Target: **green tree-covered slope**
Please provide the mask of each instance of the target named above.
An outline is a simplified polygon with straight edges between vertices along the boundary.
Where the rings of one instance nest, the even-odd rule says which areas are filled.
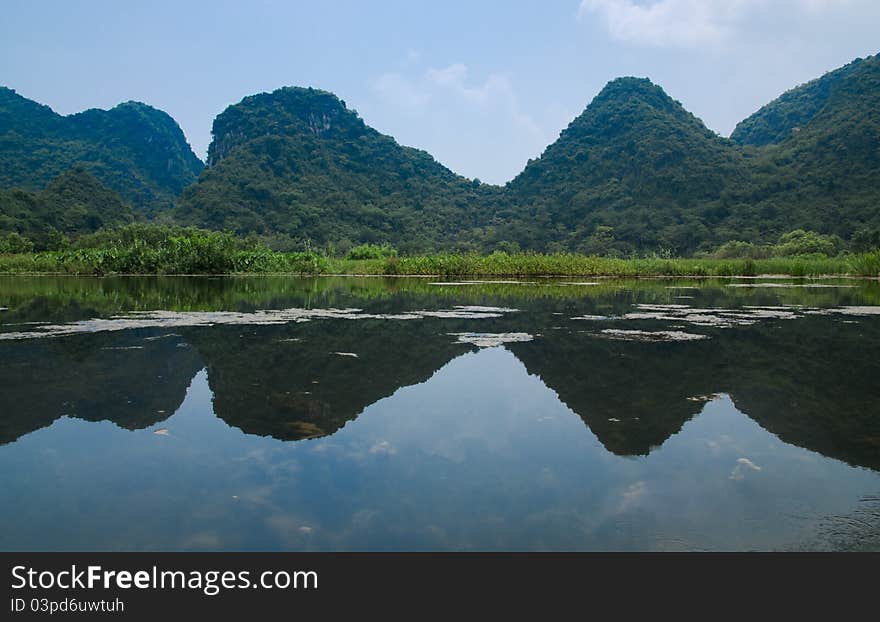
[[[621,78],[610,82],[581,114],[561,133],[560,137],[507,186],[508,221],[512,223],[508,236],[531,248],[557,247],[588,252],[605,252],[612,249],[653,248],[694,249],[701,241],[712,238],[723,196],[747,174],[746,156],[736,147],[706,128],[703,123],[647,79]]]
[[[451,172],[423,151],[405,147],[366,125],[358,115],[332,94],[320,90],[287,87],[271,93],[248,97],[219,115],[213,124],[213,138],[208,157],[209,165],[197,184],[185,190],[175,215],[179,222],[249,233],[281,234],[318,243],[390,242],[404,249],[418,250],[453,245],[469,238],[485,218],[487,190]]]
[[[103,227],[113,227],[133,222],[137,215],[119,194],[101,183],[81,165],[63,173],[54,179],[40,193],[20,189],[0,190],[0,236],[17,234],[35,243],[38,249],[48,245],[53,232],[74,236],[93,232]]]
[[[611,82],[544,153],[507,186],[507,236],[533,248],[558,247],[597,253],[667,249],[679,255],[713,248],[730,239],[770,244],[792,229],[805,229],[849,239],[862,233],[880,230],[880,71],[880,59],[875,56],[852,64],[781,98],[783,109],[801,111],[798,127],[773,126],[774,139],[749,139],[766,146],[744,146],[716,135],[651,82],[627,77]],[[794,114],[771,113],[772,103],[759,116],[792,120]],[[743,140],[748,126],[742,124],[736,134]]]
[[[740,124],[730,139],[717,135],[649,79],[627,77],[611,81],[546,151],[503,188],[457,176],[423,151],[406,147],[373,129],[333,94],[309,88],[289,87],[245,98],[215,118],[207,167],[189,187],[200,166],[171,118],[142,104],[123,104],[110,111],[91,111],[64,117],[6,90],[0,92],[0,186],[42,187],[76,161],[148,215],[176,204],[166,217],[181,224],[265,235],[281,248],[331,244],[342,250],[361,243],[391,243],[404,252],[447,249],[491,251],[498,248],[614,254],[661,251],[682,255],[711,250],[733,239],[769,245],[791,230],[802,229],[854,241],[880,239],[880,56],[861,59],[783,95]],[[20,194],[15,213],[26,211]]]
[[[58,115],[48,107],[24,98],[11,89],[0,86],[0,188],[17,187],[35,191],[42,190],[55,177],[74,166],[82,166],[147,216],[169,209],[184,187],[195,181],[203,165],[189,147],[179,126],[169,115],[148,105],[136,102],[127,102],[108,110],[93,109],[67,116]]]
[[[880,57],[875,55],[864,59],[859,58],[844,66],[786,92],[778,98],[767,104],[738,124],[731,135],[732,140],[743,145],[762,146],[778,143],[798,132],[818,114],[841,89],[844,84],[865,73],[876,72],[880,62]]]
[[[839,235],[846,239],[860,231],[880,231],[880,96],[880,56],[854,62],[786,95],[765,107],[771,109],[795,93],[800,101],[808,99],[814,84],[829,83],[818,99],[821,104],[809,120],[776,144],[768,145],[761,150],[761,167],[755,203],[763,199],[763,209],[756,217],[766,214],[771,227],[780,221],[791,223],[801,228]]]

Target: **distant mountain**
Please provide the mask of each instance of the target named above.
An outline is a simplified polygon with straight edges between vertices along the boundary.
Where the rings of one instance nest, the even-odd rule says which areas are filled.
[[[401,146],[393,139],[369,127],[335,95],[319,90],[290,87],[249,97],[230,107],[215,119],[208,157],[208,166],[197,184],[185,190],[175,215],[183,223],[233,230],[240,233],[279,233],[314,242],[390,242],[402,248],[419,249],[453,245],[485,220],[484,191],[476,184],[451,172],[423,151]]]
[[[47,107],[25,98],[8,88],[0,87],[0,188],[16,187],[35,191],[42,190],[54,178],[74,166],[83,167],[147,216],[169,209],[184,187],[195,181],[203,165],[191,150],[178,124],[166,113],[139,102],[127,102],[108,110],[93,109],[67,116],[59,115]]]
[[[93,232],[103,227],[112,227],[133,222],[136,217],[135,213],[119,194],[101,183],[81,165],[62,173],[50,182],[45,189],[39,192],[32,192],[18,189],[0,190],[0,234],[17,233],[35,242],[38,248],[45,246],[52,231],[75,235]]]
[[[308,88],[289,87],[244,98],[215,118],[207,167],[192,185],[201,167],[172,118],[143,104],[127,103],[108,111],[92,110],[65,118],[6,89],[0,90],[0,186],[43,187],[53,178],[78,163],[148,216],[174,206],[166,217],[183,224],[271,236],[274,243],[288,247],[390,242],[402,251],[523,249],[539,251],[575,251],[596,254],[666,251],[681,255],[711,250],[730,239],[773,244],[784,233],[800,228],[847,238],[880,238],[880,77],[880,57],[872,56],[852,63],[784,94],[738,125],[730,139],[718,136],[650,80],[630,77],[612,80],[544,152],[503,188],[458,176],[423,151],[403,146],[369,126],[332,93]]]
[[[783,117],[783,111],[798,106],[811,114],[786,130],[784,123],[777,126],[782,139],[761,149],[761,189],[770,195],[764,204],[772,215],[801,227],[849,238],[857,230],[880,230],[880,76],[880,56],[876,55],[852,63],[817,80],[787,93],[758,112],[758,119]],[[760,126],[753,115],[733,132],[743,140],[761,135],[755,128]],[[791,122],[793,115],[784,117]]]
[[[704,124],[647,79],[621,78],[610,82],[544,153],[508,184],[514,224],[508,236],[533,249],[551,246],[588,252],[604,252],[616,247],[693,249],[700,241],[712,237],[710,211],[720,204],[723,193],[745,175],[746,163],[738,148],[706,128]]]
[[[876,73],[880,67],[880,56],[870,56],[864,60],[860,58],[842,67],[788,91],[738,124],[731,135],[732,140],[742,145],[763,146],[770,144],[777,144],[797,133],[822,111],[825,106],[832,102],[855,81],[862,81],[867,74]]]
[[[850,239],[859,230],[880,231],[880,101],[880,59],[876,56],[858,61],[788,93],[739,125],[729,141],[715,134],[647,79],[624,78],[612,81],[546,151],[507,186],[506,230],[504,236],[533,249],[557,248],[597,253],[668,249],[679,255],[712,248],[728,240],[774,243],[782,233],[801,228]]]
[[[877,56],[852,64],[782,97],[779,105],[770,104],[739,126],[732,139],[720,137],[647,78],[620,78],[609,83],[546,151],[503,188],[472,182],[450,172],[424,152],[404,147],[369,127],[331,93],[292,87],[243,99],[216,118],[207,169],[198,183],[186,190],[175,216],[184,223],[268,234],[278,233],[318,243],[390,242],[406,250],[470,248],[486,251],[511,244],[530,250],[569,250],[601,254],[666,249],[678,255],[707,250],[733,239],[769,243],[795,227],[848,238],[861,229],[880,228],[880,190],[874,182],[879,172]]]

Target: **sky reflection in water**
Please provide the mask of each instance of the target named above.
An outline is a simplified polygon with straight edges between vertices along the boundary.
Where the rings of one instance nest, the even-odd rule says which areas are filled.
[[[488,289],[464,294],[378,281],[366,295],[351,283],[304,286],[260,301],[245,291],[254,309],[303,308],[303,291],[311,292],[314,308],[358,308],[373,318],[328,318],[301,323],[140,327],[121,331],[2,341],[2,415],[0,549],[233,550],[696,550],[878,548],[880,535],[880,448],[876,404],[880,316],[828,312],[843,307],[875,307],[874,285],[793,293],[791,288],[733,288],[705,283],[676,300],[683,290],[631,283],[596,291],[538,295]],[[1,282],[2,333],[20,332],[27,317],[59,326],[133,310],[115,283],[106,284],[90,309],[93,284],[64,299],[56,286]],[[772,314],[742,325],[679,325],[682,316],[614,319],[656,305],[710,306],[745,313],[752,304],[797,309],[797,320]],[[430,314],[413,321],[381,319],[381,315],[452,309],[457,305],[506,309],[490,318]],[[697,341],[607,339],[606,330],[656,333],[685,331],[706,336]],[[229,299],[228,283],[203,302],[212,309],[250,313],[249,303]],[[108,297],[129,307],[102,306]]]

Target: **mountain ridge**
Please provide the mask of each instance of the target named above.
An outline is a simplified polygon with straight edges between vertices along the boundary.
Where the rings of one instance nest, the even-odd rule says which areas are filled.
[[[176,121],[165,112],[140,102],[129,101],[121,103],[108,110],[94,108],[64,116],[53,111],[50,107],[27,99],[8,87],[0,87],[0,187],[14,187],[35,191],[41,191],[54,177],[75,166],[83,166],[103,183],[118,192],[144,215],[152,216],[169,209],[185,186],[195,182],[204,165],[192,151]]]
[[[861,231],[880,230],[880,192],[873,181],[880,172],[880,56],[867,56],[784,93],[740,123],[729,138],[720,136],[648,78],[623,77],[610,81],[542,153],[502,187],[459,176],[423,150],[407,147],[369,126],[335,94],[310,87],[286,87],[245,97],[215,117],[206,165],[193,184],[177,178],[172,200],[146,214],[165,213],[178,223],[266,236],[277,246],[295,248],[317,244],[344,249],[358,243],[391,243],[407,253],[432,250],[489,251],[500,247],[619,255],[658,249],[680,255],[709,250],[733,239],[765,244],[798,227],[849,239]],[[143,104],[128,101],[108,111],[86,111],[62,118],[46,107],[22,98],[13,106],[0,106],[0,155],[15,111],[33,123],[19,122],[19,131],[39,142],[41,132],[51,134],[69,118],[86,133],[110,127],[106,145],[115,145],[143,164],[144,174],[155,174],[149,147],[137,152],[124,138],[112,139],[145,115],[164,114]],[[92,165],[91,173],[117,191],[120,172],[115,177]],[[120,192],[138,208],[142,201]]]
[[[481,189],[436,161],[427,152],[399,145],[395,139],[370,127],[339,98],[328,92],[304,87],[284,87],[273,92],[249,96],[229,107],[214,120],[214,139],[209,149],[208,166],[197,183],[185,190],[173,216],[182,223],[234,230],[238,233],[280,234],[294,237],[307,229],[308,239],[319,244],[393,241],[403,248],[421,249],[433,239],[453,240],[463,228],[477,227],[482,206],[474,197]]]
[[[781,142],[795,133],[812,120],[828,103],[833,97],[839,84],[858,71],[880,65],[880,55],[870,55],[864,58],[857,58],[843,66],[825,73],[819,77],[785,91],[782,95],[764,105],[751,115],[738,123],[730,135],[730,139],[740,144],[760,147]]]

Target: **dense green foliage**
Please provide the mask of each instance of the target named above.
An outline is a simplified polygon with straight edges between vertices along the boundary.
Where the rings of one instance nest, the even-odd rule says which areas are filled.
[[[261,273],[411,275],[436,275],[452,277],[489,276],[752,276],[762,274],[787,274],[795,276],[845,275],[880,276],[880,253],[845,254],[832,258],[822,252],[834,239],[808,232],[796,231],[782,237],[778,245],[757,251],[747,243],[734,243],[724,246],[711,257],[687,259],[653,256],[626,259],[566,253],[547,254],[497,251],[488,255],[473,253],[445,253],[399,257],[391,246],[362,245],[351,250],[344,259],[311,251],[285,253],[274,251],[254,240],[241,238],[229,233],[189,228],[134,224],[111,230],[103,230],[80,237],[63,250],[34,253],[28,239],[20,237],[1,239],[0,253],[0,273],[139,274],[206,274]]]
[[[319,273],[326,270],[326,259],[313,253],[278,253],[227,233],[191,228],[131,225],[114,230],[104,231],[78,239],[74,248],[33,254],[19,254],[0,257],[0,272],[56,272],[78,274],[220,274],[243,272]]]
[[[511,255],[500,251],[489,255],[467,254],[443,254],[386,259],[381,265],[381,273],[405,275],[439,275],[452,277],[489,276],[539,277],[546,276],[636,277],[641,276],[751,276],[766,274],[783,274],[795,276],[849,275],[868,276],[880,276],[880,252],[832,258],[820,255],[808,255],[789,257],[770,257],[762,259],[674,258],[653,257],[622,259],[565,253],[551,254],[523,253]]]
[[[397,257],[397,250],[387,244],[380,245],[368,244],[364,244],[353,248],[347,253],[347,258],[355,260],[372,259],[379,259],[389,257]]]
[[[778,144],[762,148],[744,147],[709,132],[702,123],[647,80],[623,79],[611,82],[538,161],[533,161],[508,187],[514,191],[507,221],[514,228],[507,238],[527,242],[526,247],[540,249],[559,247],[587,252],[627,254],[633,250],[666,249],[680,256],[710,250],[731,239],[771,245],[784,233],[799,228],[854,241],[855,234],[880,230],[880,103],[880,58],[875,56],[847,67],[816,103],[817,110],[800,129]],[[804,92],[789,92],[808,100],[815,89],[804,87]]]
[[[67,243],[67,236],[77,236],[96,231],[104,227],[112,227],[132,222],[136,218],[130,206],[125,203],[118,193],[106,187],[82,167],[76,167],[63,173],[50,182],[46,188],[38,193],[24,190],[0,190],[0,248],[6,247],[8,252],[15,252],[15,239],[26,239],[25,246],[40,249],[64,247]]]
[[[731,135],[732,140],[742,145],[763,146],[770,144],[778,144],[808,124],[826,105],[839,88],[842,82],[865,70],[865,64],[877,63],[877,57],[866,59],[858,59],[840,68],[788,91],[738,124]]]
[[[0,188],[18,187],[36,191],[41,190],[54,178],[76,165],[83,166],[102,182],[122,195],[124,199],[148,216],[169,209],[184,188],[195,181],[203,165],[193,153],[177,123],[166,113],[139,102],[126,102],[106,111],[94,109],[67,116],[58,115],[48,107],[24,98],[11,89],[0,86]]]
[[[776,257],[788,257],[806,255],[819,255],[827,257],[834,257],[844,250],[844,242],[837,236],[820,234],[799,229],[783,234],[777,244],[760,245],[738,240],[732,240],[723,244],[711,254],[712,257],[725,259],[730,258],[749,258],[754,259]],[[880,248],[880,245],[872,246],[866,243],[863,248],[857,250],[867,251],[873,248]]]
[[[826,104],[804,125],[789,138],[776,145],[765,147],[760,153],[756,190],[751,199],[757,205],[751,214],[756,226],[775,225],[777,234],[795,228],[801,228],[827,234],[836,234],[849,241],[859,233],[880,231],[880,132],[880,56],[875,55],[859,63],[850,64],[851,70],[842,73],[831,88]]]
[[[506,227],[505,238],[515,240],[528,249],[570,249],[588,253],[628,253],[635,249],[667,249],[677,253],[688,253],[720,234],[722,195],[732,183],[743,176],[747,157],[728,142],[708,130],[702,123],[647,79],[623,78],[611,82],[538,159],[529,163],[523,172],[508,185],[507,209],[502,212]]]
[[[785,94],[739,125],[731,139],[721,138],[648,79],[622,78],[610,82],[546,151],[503,188],[456,176],[425,152],[403,146],[373,129],[334,95],[320,90],[289,87],[245,98],[215,118],[208,162],[197,183],[185,187],[199,169],[174,122],[164,114],[137,103],[62,117],[7,90],[0,92],[0,159],[0,185],[30,175],[46,184],[49,168],[66,169],[74,159],[136,206],[155,214],[180,194],[176,207],[162,216],[165,221],[248,236],[273,249],[377,259],[393,246],[404,256],[437,252],[471,254],[534,252],[623,257],[646,255],[761,259],[766,257],[869,252],[880,245],[880,56],[854,62]],[[0,235],[15,233],[31,239],[37,249],[62,247],[53,230],[76,237],[99,226],[126,223],[132,218],[124,209],[114,214],[102,193],[93,206],[74,210],[62,196],[40,201],[31,194],[11,189],[0,194]],[[69,133],[78,146],[86,135],[99,137],[101,146],[87,158],[71,147],[58,155],[43,145]],[[163,198],[132,188],[147,178],[164,182]],[[13,236],[0,243],[7,249],[28,250],[28,241]],[[133,166],[120,168],[102,156],[107,149]]]
[[[294,87],[246,98],[216,118],[208,168],[199,181],[185,192],[176,216],[186,223],[247,233],[282,234],[301,247],[310,242],[348,248],[359,243],[391,243],[407,253],[438,249],[482,252],[528,250],[624,256],[646,251],[683,255],[709,251],[732,239],[765,245],[777,243],[779,236],[798,228],[839,237],[866,251],[880,226],[880,130],[880,59],[872,56],[790,92],[740,127],[735,137],[743,144],[777,143],[758,149],[715,135],[660,88],[646,79],[622,78],[611,82],[544,153],[503,189],[454,176],[425,153],[399,146],[394,140],[373,130],[331,93]],[[767,135],[772,120],[773,140],[756,138],[759,125]]]
[[[484,189],[448,170],[425,152],[402,146],[368,126],[331,93],[311,89],[285,88],[271,93],[248,97],[219,115],[213,125],[214,140],[209,150],[208,167],[198,183],[185,191],[175,215],[179,222],[244,233],[283,233],[305,244],[306,240],[322,245],[330,241],[347,247],[357,243],[392,243],[402,250],[414,250],[453,245],[484,220]]]

